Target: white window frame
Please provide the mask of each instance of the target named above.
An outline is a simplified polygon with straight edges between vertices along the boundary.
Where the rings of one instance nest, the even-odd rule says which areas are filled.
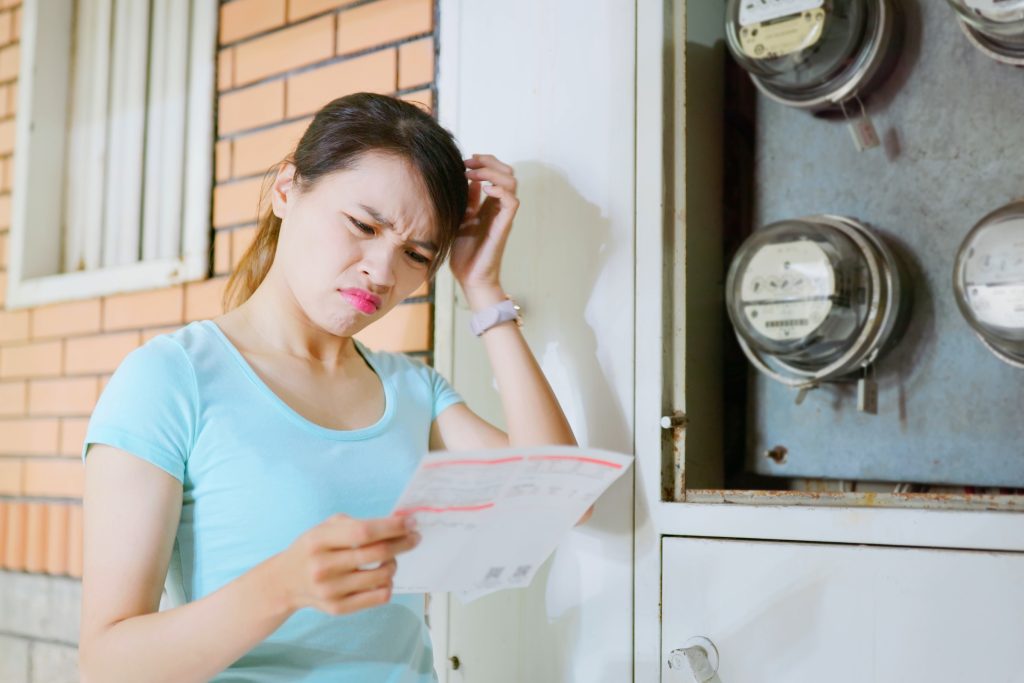
[[[216,35],[219,3],[215,0],[192,0],[188,66],[188,93],[184,136],[162,146],[163,158],[147,158],[146,168],[138,167],[138,173],[159,171],[164,165],[184,173],[181,201],[160,207],[159,223],[176,225],[170,243],[175,255],[167,255],[167,235],[157,234],[163,255],[155,255],[148,246],[141,261],[74,272],[63,272],[62,254],[64,202],[69,201],[63,182],[67,151],[67,115],[73,88],[71,81],[74,0],[24,0],[22,11],[21,56],[8,277],[6,308],[21,308],[61,301],[88,299],[111,294],[165,287],[188,281],[204,279],[208,276],[213,177]],[[103,224],[89,226],[92,235],[103,233]],[[117,159],[107,159],[106,168],[116,168]],[[146,117],[160,114],[149,107]],[[176,240],[180,223],[180,245]],[[112,157],[119,153],[114,145]]]

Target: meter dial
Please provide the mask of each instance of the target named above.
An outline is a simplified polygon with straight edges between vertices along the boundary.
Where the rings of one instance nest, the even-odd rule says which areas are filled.
[[[984,218],[968,233],[957,254],[954,275],[954,291],[959,308],[967,321],[982,340],[1000,359],[1019,367],[1024,367],[1024,201],[1018,201],[996,210]]]
[[[726,33],[728,46],[734,58],[751,76],[758,88],[768,96],[784,104],[816,111],[836,108],[863,94],[881,80],[894,62],[900,41],[896,37],[896,20],[891,0],[728,0]]]
[[[863,224],[845,217],[825,215],[777,222],[758,230],[743,243],[729,269],[726,295],[728,312],[741,346],[756,367],[782,383],[798,386],[833,380],[867,366],[894,341],[894,333],[906,313],[905,292],[898,262],[886,245]]]
[[[947,0],[959,15],[962,29],[973,44],[990,57],[1006,63],[1024,66],[1024,0]]]

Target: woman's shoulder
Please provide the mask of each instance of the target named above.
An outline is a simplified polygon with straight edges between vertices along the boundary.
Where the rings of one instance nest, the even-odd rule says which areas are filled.
[[[193,339],[195,330],[189,330],[185,328],[159,334],[149,338],[125,356],[114,373],[122,381],[129,379],[141,382],[159,380],[161,385],[168,383],[181,383],[192,384],[194,372],[190,354],[195,345]]]

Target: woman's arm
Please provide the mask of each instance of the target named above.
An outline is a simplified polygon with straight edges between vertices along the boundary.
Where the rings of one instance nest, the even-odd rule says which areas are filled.
[[[438,416],[431,440],[431,447],[458,450],[481,447],[552,445],[577,445],[571,428],[551,388],[517,325],[510,321],[489,328],[480,337],[486,348],[501,400],[507,427],[506,435],[462,405],[453,406]],[[501,261],[514,216],[519,206],[513,169],[490,155],[475,155],[466,161],[470,189],[469,204],[465,221],[452,251],[451,268],[474,312],[498,303],[507,298],[500,283]],[[592,507],[579,522],[584,522],[592,513]],[[480,204],[481,192],[489,196]]]
[[[79,664],[81,679],[84,683],[153,682],[197,683],[209,680],[279,628],[291,612],[280,590],[273,563],[268,561],[200,600],[161,612],[157,612],[181,509],[181,483],[165,471],[113,447],[97,443],[91,446],[86,460],[84,558]]]

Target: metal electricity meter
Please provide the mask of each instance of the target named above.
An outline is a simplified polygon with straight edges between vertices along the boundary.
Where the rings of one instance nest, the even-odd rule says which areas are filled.
[[[729,49],[735,59],[751,76],[756,86],[767,96],[786,105],[817,111],[842,108],[848,103],[860,98],[886,76],[899,51],[898,22],[891,0],[728,0],[726,36]]]
[[[957,303],[964,317],[982,341],[1002,360],[1012,365],[1024,368],[1024,201],[1017,201],[1000,208],[984,217],[967,235],[957,253],[954,274],[954,290]]]
[[[947,0],[959,15],[961,27],[968,38],[975,46],[990,57],[999,61],[1024,67],[1024,0]]]
[[[756,231],[742,244],[729,269],[726,285],[727,309],[741,348],[754,366],[769,377],[790,386],[805,389],[859,373],[863,381],[875,360],[895,342],[909,309],[905,278],[894,254],[872,230],[854,219],[832,215],[819,215],[777,222]]]

